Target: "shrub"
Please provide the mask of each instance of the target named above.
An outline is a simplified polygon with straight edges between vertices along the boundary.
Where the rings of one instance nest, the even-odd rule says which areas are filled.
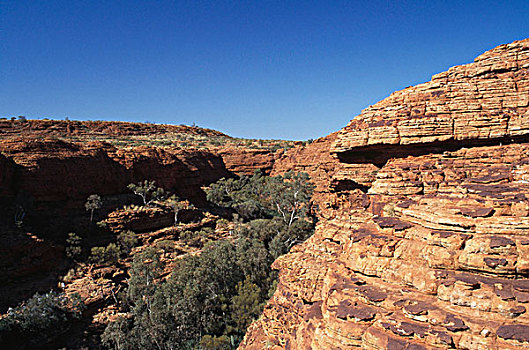
[[[36,294],[32,297],[17,307],[9,309],[6,317],[0,319],[0,345],[3,344],[8,348],[18,348],[25,340],[31,346],[41,345],[49,342],[68,329],[72,319],[80,318],[84,305],[77,294],[68,296],[63,293],[59,293],[51,291],[45,294]]]
[[[106,265],[115,264],[119,260],[121,251],[119,247],[115,243],[111,243],[106,247],[95,247],[91,249],[91,254],[89,258],[89,262],[99,265]]]
[[[175,242],[171,240],[163,240],[157,242],[156,245],[157,248],[162,250],[165,253],[171,252],[175,251]]]
[[[224,336],[217,337],[209,335],[206,335],[201,338],[199,345],[200,345],[200,349],[205,350],[230,350],[232,349],[232,345],[230,340],[228,337]]]
[[[229,226],[229,221],[223,218],[221,218],[216,221],[216,229],[219,230],[224,230],[228,228]]]
[[[214,234],[213,228],[205,227],[198,231],[193,231],[187,230],[180,233],[180,238],[183,242],[189,246],[199,248],[203,247],[206,243],[210,241],[210,237]]]
[[[82,239],[74,233],[69,233],[67,238],[66,241],[67,246],[66,246],[65,250],[67,257],[71,259],[75,259],[79,257],[82,253],[82,249],[81,244]]]
[[[137,244],[138,240],[135,233],[134,232],[129,230],[130,231],[126,231],[119,234],[117,239],[122,252],[125,254],[129,254],[136,244]]]

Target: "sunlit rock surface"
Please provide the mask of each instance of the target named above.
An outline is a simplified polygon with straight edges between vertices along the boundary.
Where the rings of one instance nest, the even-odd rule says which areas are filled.
[[[456,67],[434,76],[432,81],[397,92],[365,110],[342,130],[305,147],[292,150],[276,162],[274,171],[306,170],[318,185],[315,197],[320,217],[315,235],[273,263],[280,272],[280,283],[260,319],[252,324],[240,349],[516,349],[529,348],[529,176],[529,43],[527,39],[498,47],[479,56],[474,63]]]

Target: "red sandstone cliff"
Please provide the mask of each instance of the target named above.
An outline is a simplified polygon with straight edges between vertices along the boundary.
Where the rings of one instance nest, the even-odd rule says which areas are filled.
[[[22,191],[29,194],[40,205],[49,204],[56,207],[61,207],[65,210],[82,206],[88,195],[95,193],[102,195],[116,195],[129,192],[125,187],[130,183],[147,179],[156,181],[158,185],[169,191],[200,204],[206,199],[200,187],[230,174],[220,157],[207,151],[140,147],[129,149],[118,149],[108,144],[99,142],[81,144],[49,139],[17,139],[0,142],[0,152],[4,155],[0,160],[7,165],[0,173],[0,191],[14,193]],[[12,164],[17,164],[14,170]]]
[[[5,297],[0,304],[0,309],[16,304],[23,297],[28,297],[36,291],[48,289],[55,284],[54,280],[66,265],[62,247],[66,233],[88,229],[88,217],[83,205],[90,194],[98,194],[103,197],[104,207],[95,215],[100,218],[109,211],[135,199],[127,188],[129,183],[155,179],[157,185],[200,206],[205,204],[205,194],[201,187],[235,173],[250,174],[257,169],[271,170],[276,151],[246,148],[247,144],[216,131],[194,127],[116,122],[91,122],[36,120],[0,120],[0,208],[3,214],[0,218],[0,234],[3,238],[5,251],[0,260],[2,286],[0,292]],[[161,211],[145,216],[137,215],[132,218],[114,217],[114,224],[138,231],[147,231],[173,224],[173,214]],[[26,235],[14,226],[14,219],[21,200],[25,210],[24,229],[34,233]],[[212,147],[214,143],[199,146],[203,140],[226,141],[222,146]],[[190,143],[185,147],[175,144],[183,140]],[[160,147],[156,147],[160,140],[168,141]],[[106,238],[94,235],[93,240]]]
[[[303,149],[291,151],[277,162],[274,172],[304,169],[310,173],[318,185],[320,218],[315,235],[273,263],[280,273],[278,288],[259,319],[251,325],[240,349],[448,349],[512,349],[529,348],[529,200],[529,52],[529,39],[498,47],[479,56],[474,63],[456,67],[434,76],[431,82],[405,89],[366,109],[344,129]],[[322,153],[322,167],[309,155],[317,150]]]
[[[214,150],[223,160],[228,170],[239,175],[252,175],[255,170],[261,170],[266,173],[270,173],[273,167],[275,160],[279,153],[266,149],[252,149],[228,147],[225,147]]]
[[[219,179],[231,175],[218,155],[202,150],[190,150],[147,147],[120,149],[102,142],[75,143],[53,139],[23,138],[13,138],[0,142],[0,206],[3,214],[0,218],[0,235],[4,243],[0,261],[1,280],[0,295],[4,296],[0,304],[0,309],[18,303],[21,297],[28,297],[38,290],[45,290],[54,285],[58,274],[67,266],[62,246],[65,234],[87,228],[89,218],[83,206],[88,196],[95,193],[103,196],[105,209],[121,205],[132,197],[127,189],[127,184],[147,179],[156,181],[158,186],[200,205],[205,203],[205,195],[201,187]],[[139,223],[135,222],[133,228],[146,230],[159,227],[161,218],[170,226],[173,216],[163,213],[154,218],[148,217]],[[26,234],[14,228],[14,216],[19,198],[23,197],[26,214],[23,227],[34,234]],[[98,234],[93,239],[100,239]]]
[[[255,148],[214,130],[186,126],[97,121],[17,120],[0,120],[0,197],[12,196],[23,190],[40,202],[59,202],[63,205],[75,207],[90,194],[113,195],[126,192],[126,184],[146,179],[155,180],[160,187],[203,205],[205,198],[200,187],[224,177],[236,174],[252,174],[255,169],[271,170],[276,154],[272,149]]]

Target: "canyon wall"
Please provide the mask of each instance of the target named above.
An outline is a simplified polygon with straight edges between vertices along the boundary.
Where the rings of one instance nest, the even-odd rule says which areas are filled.
[[[102,196],[113,196],[129,192],[125,187],[130,183],[145,180],[155,180],[159,186],[199,205],[205,205],[205,194],[200,188],[223,177],[245,174],[250,175],[259,168],[267,173],[271,171],[277,152],[268,148],[256,148],[251,145],[239,145],[240,141],[217,131],[188,126],[96,121],[21,120],[10,120],[2,119],[0,123],[0,199],[8,202],[21,192],[32,197],[38,204],[63,209],[81,208],[88,195],[96,193]]]
[[[98,234],[89,235],[89,215],[83,206],[90,194],[99,194],[103,199],[103,209],[96,212],[95,221],[99,221],[109,211],[138,199],[127,188],[128,184],[145,180],[155,180],[158,186],[189,200],[198,205],[205,205],[206,199],[202,187],[223,177],[232,176],[219,155],[203,150],[192,150],[146,147],[120,149],[103,142],[74,143],[61,140],[26,136],[5,139],[0,142],[0,206],[3,214],[0,218],[0,234],[3,243],[0,262],[0,278],[1,312],[39,290],[48,290],[56,285],[58,274],[65,273],[68,263],[64,252],[65,236],[70,231],[94,240],[91,244],[106,244],[106,236]],[[169,213],[161,212],[154,216],[136,218],[131,228],[139,231],[157,228],[164,224],[170,226],[175,218]],[[16,228],[15,213],[21,215],[22,227]],[[23,207],[24,217],[19,207]]]
[[[4,155],[0,159],[0,193],[11,194],[23,193],[31,197],[35,204],[35,211],[52,211],[59,216],[66,215],[73,209],[82,209],[87,197],[94,193],[103,196],[110,196],[131,192],[125,187],[130,183],[146,180],[155,180],[158,186],[200,205],[205,203],[205,195],[201,187],[219,179],[231,175],[220,156],[207,151],[159,148],[145,146],[126,149],[119,149],[103,142],[75,143],[49,139],[25,139],[4,140],[0,145],[0,152]]]
[[[250,326],[240,349],[517,349],[529,347],[529,191],[529,39],[498,47],[483,54],[470,64],[454,67],[433,77],[432,81],[399,91],[365,110],[342,130],[303,148],[292,150],[275,162],[273,174],[292,169],[308,171],[318,186],[315,197],[320,219],[314,235],[274,263],[279,272],[278,288],[259,319]]]
[[[103,208],[95,211],[94,222],[99,221],[113,210],[126,204],[139,203],[139,197],[132,194],[126,185],[152,179],[169,193],[187,199],[198,207],[206,206],[206,195],[201,188],[224,177],[252,173],[259,168],[270,173],[277,152],[270,149],[252,147],[251,141],[234,139],[217,131],[195,127],[118,122],[86,121],[27,120],[20,118],[16,120],[0,119],[0,208],[3,214],[0,218],[0,235],[4,241],[3,257],[0,261],[0,293],[3,297],[0,307],[0,311],[30,296],[37,290],[47,290],[55,285],[58,276],[67,266],[64,248],[66,233],[73,232],[90,238],[89,245],[106,245],[109,237],[99,233],[90,235],[94,228],[84,207],[88,195],[97,194],[103,198]],[[147,215],[141,215],[134,211],[110,213],[109,229],[124,228],[142,232],[172,225],[175,216],[168,211],[154,210]],[[187,215],[183,211],[181,219]]]

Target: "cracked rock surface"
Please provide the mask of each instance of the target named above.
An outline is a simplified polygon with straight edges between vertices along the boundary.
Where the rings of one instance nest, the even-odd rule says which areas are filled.
[[[259,319],[252,324],[240,348],[247,349],[529,349],[529,146],[529,39],[497,47],[481,55],[471,64],[455,67],[434,76],[432,81],[394,93],[386,99],[366,109],[341,131],[289,152],[276,161],[272,174],[290,170],[307,171],[318,186],[314,198],[320,218],[314,235],[274,263],[280,274],[278,288]]]

